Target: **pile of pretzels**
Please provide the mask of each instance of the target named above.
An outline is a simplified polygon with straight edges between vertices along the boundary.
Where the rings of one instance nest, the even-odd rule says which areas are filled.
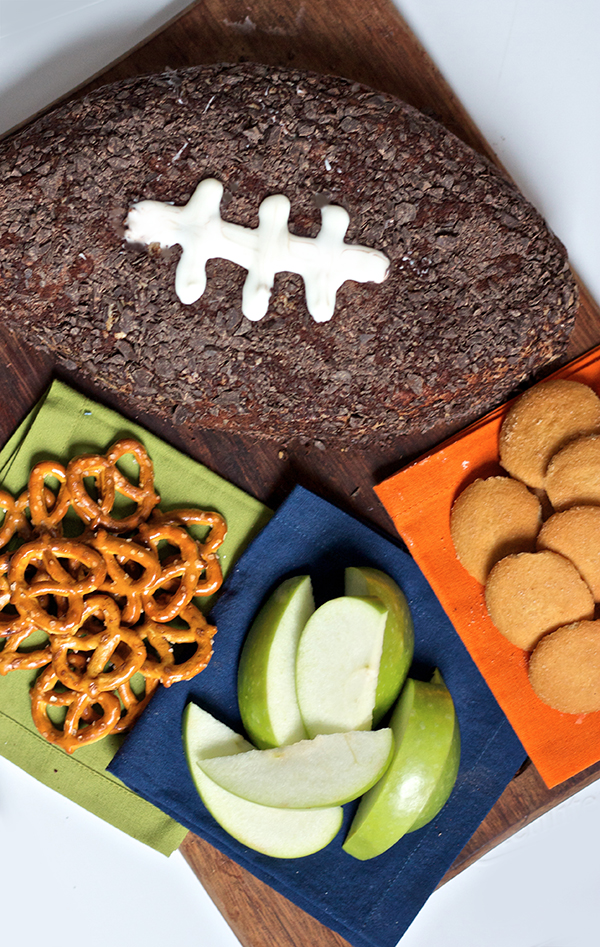
[[[226,536],[226,522],[219,513],[195,509],[159,510],[152,461],[142,444],[129,437],[118,441],[104,454],[83,454],[72,459],[66,467],[52,461],[38,462],[31,471],[25,491],[17,498],[0,489],[0,510],[4,514],[0,531],[0,647],[0,675],[19,669],[40,670],[31,691],[32,715],[36,728],[50,742],[72,753],[76,748],[130,728],[159,686],[190,679],[206,667],[212,655],[212,640],[217,628],[209,624],[194,599],[215,593],[223,581],[217,550]],[[127,454],[133,457],[138,474],[130,480],[118,465]],[[118,511],[124,502],[129,507],[123,516]]]

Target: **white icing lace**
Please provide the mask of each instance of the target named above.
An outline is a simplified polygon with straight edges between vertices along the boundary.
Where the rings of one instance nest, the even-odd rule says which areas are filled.
[[[158,244],[162,247],[181,246],[183,251],[176,270],[175,291],[183,304],[192,304],[202,296],[206,286],[206,263],[208,259],[223,258],[242,266],[248,273],[243,289],[242,312],[249,320],[258,321],[266,314],[276,272],[291,272],[301,275],[304,280],[307,308],[316,322],[328,321],[334,313],[337,290],[347,280],[381,283],[387,275],[389,260],[383,253],[363,246],[343,243],[350,219],[343,207],[328,204],[321,209],[322,227],[316,238],[299,237],[288,231],[290,202],[283,194],[266,197],[259,207],[259,225],[255,230],[223,221],[219,210],[224,186],[216,179],[205,179],[198,186],[187,205],[178,207],[165,203],[146,200],[132,206],[127,218],[126,240],[131,243]]]

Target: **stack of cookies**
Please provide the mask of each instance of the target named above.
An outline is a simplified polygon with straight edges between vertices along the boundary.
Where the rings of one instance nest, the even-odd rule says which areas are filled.
[[[469,573],[485,586],[485,602],[494,625],[508,640],[529,653],[529,680],[539,699],[563,713],[579,714],[600,711],[600,620],[596,619],[596,605],[600,600],[600,399],[590,387],[576,381],[552,380],[534,387],[513,403],[502,424],[499,441],[499,460],[507,475],[475,480],[458,496],[451,510],[451,533],[458,559]]]

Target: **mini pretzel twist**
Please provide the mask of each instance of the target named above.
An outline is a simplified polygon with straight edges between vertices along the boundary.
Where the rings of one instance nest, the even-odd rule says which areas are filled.
[[[164,523],[176,525],[184,525],[188,528],[192,526],[209,527],[209,532],[202,541],[197,541],[198,549],[201,556],[205,557],[216,552],[223,542],[227,533],[226,521],[219,513],[190,508],[179,508],[165,513],[155,512],[154,516]]]
[[[101,554],[84,542],[53,537],[46,535],[22,545],[11,557],[8,570],[8,579],[11,593],[18,596],[31,594],[37,597],[44,594],[71,597],[81,597],[96,590],[106,577],[106,565]],[[33,588],[26,576],[26,571],[31,566],[43,567],[48,577]],[[75,576],[63,566],[60,560],[64,560],[78,567]]]
[[[131,438],[125,438],[116,442],[109,450],[105,456],[114,469],[114,478],[116,490],[141,506],[141,520],[147,520],[160,498],[156,493],[154,487],[154,472],[152,462],[144,447],[138,442]],[[132,484],[121,472],[117,466],[119,460],[129,454],[134,457],[139,467],[138,486]]]
[[[163,514],[157,511],[153,514],[153,521],[157,520],[162,524],[183,525],[188,529],[194,526],[209,527],[209,534],[202,540],[195,540],[200,558],[204,561],[203,576],[199,578],[193,597],[208,596],[214,594],[221,586],[223,578],[220,562],[215,551],[222,545],[227,533],[226,521],[219,513],[189,508],[179,508]]]
[[[55,673],[62,684],[74,691],[87,693],[91,697],[96,697],[102,692],[115,690],[131,678],[142,666],[146,658],[146,649],[139,634],[120,624],[120,608],[110,596],[98,594],[89,597],[85,602],[81,627],[75,635],[53,636],[51,640],[52,658]],[[77,654],[89,652],[90,656],[82,672],[70,658],[71,651]],[[84,626],[92,617],[101,619],[102,627],[99,631],[89,630]],[[118,647],[119,655],[118,660],[113,660]],[[111,664],[111,670],[103,669]]]
[[[194,604],[189,604],[181,613],[181,617],[188,627],[182,628],[166,625],[147,619],[140,629],[140,633],[157,653],[158,659],[149,655],[142,667],[142,672],[146,678],[158,678],[164,686],[169,687],[175,682],[191,679],[208,665],[213,652],[212,641],[217,629],[208,623],[201,611]],[[173,646],[182,644],[195,644],[196,648],[193,654],[184,661],[177,663]]]
[[[178,549],[179,556],[168,556],[162,564],[160,575],[143,596],[143,606],[146,616],[158,622],[170,622],[190,603],[195,592],[204,563],[199,555],[196,542],[183,527],[160,522],[152,525],[145,524],[139,527],[138,535],[149,547],[158,559],[160,543],[165,543]]]
[[[108,519],[114,504],[115,495],[114,490],[114,480],[108,472],[111,465],[104,455],[83,454],[73,458],[66,467],[66,482],[74,510],[83,522],[94,528],[100,525],[107,525],[101,520]],[[85,482],[85,478],[92,478],[95,482],[99,500],[94,500],[88,492]]]
[[[153,465],[144,448],[132,439],[123,439],[115,444],[105,455],[81,455],[71,460],[66,468],[67,484],[73,506],[80,518],[94,529],[102,527],[112,532],[127,532],[136,528],[147,519],[160,499],[154,489]],[[117,461],[127,454],[133,454],[139,466],[139,485],[132,484],[117,467]],[[113,511],[117,492],[137,504],[135,512],[123,517],[114,516]],[[86,489],[85,481],[87,477],[94,478],[97,487],[98,499],[94,500]]]
[[[8,571],[8,578],[12,599],[20,615],[50,634],[68,634],[76,630],[81,622],[83,610],[83,596],[96,590],[102,583],[106,575],[106,565],[100,553],[83,543],[49,536],[45,536],[22,545],[12,556]],[[40,601],[47,596],[53,596],[67,605],[62,615],[60,606],[55,616]],[[79,577],[75,578],[60,564],[62,558],[81,567]],[[27,571],[32,566],[38,569],[33,580],[27,578]]]
[[[51,663],[41,673],[32,689],[31,696],[32,715],[36,728],[50,743],[60,746],[70,754],[77,748],[102,738],[113,732],[121,717],[121,704],[119,698],[113,693],[106,691],[92,697],[88,693],[61,689],[61,685]],[[67,711],[62,728],[56,725],[50,717],[48,712],[49,708],[67,707]],[[102,716],[97,716],[96,707],[101,707]]]
[[[131,540],[118,537],[102,530],[89,541],[104,556],[108,576],[99,589],[125,601],[122,610],[122,621],[126,624],[133,625],[139,620],[143,607],[143,593],[157,583],[161,574],[161,567],[158,557],[154,551]],[[135,566],[140,574],[136,577],[125,568]]]

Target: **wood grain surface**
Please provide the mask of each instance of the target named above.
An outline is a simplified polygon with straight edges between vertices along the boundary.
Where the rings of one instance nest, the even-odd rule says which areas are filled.
[[[412,33],[389,0],[371,0],[368,4],[347,0],[227,0],[201,0],[146,43],[72,95],[80,96],[100,84],[126,77],[211,62],[254,61],[339,75],[396,95],[444,123],[466,142],[495,161],[494,154]],[[286,449],[283,445],[215,432],[198,431],[192,436],[137,414],[134,419],[274,508],[298,482],[367,522],[394,534],[392,523],[372,492],[373,485],[452,433],[452,427],[437,428],[420,437],[405,436],[386,452],[340,454],[308,448]],[[188,834],[181,851],[244,947],[342,947],[346,942],[200,839]],[[600,776],[600,763],[552,790],[547,789],[531,763],[515,777],[442,881],[447,880],[520,828]],[[1,337],[4,371],[0,376],[0,437],[3,443],[49,383],[55,367],[49,357],[22,347],[8,332]],[[600,342],[600,310],[582,286],[580,311],[565,362]],[[64,380],[129,415],[127,402],[86,385],[77,377],[62,373]]]

